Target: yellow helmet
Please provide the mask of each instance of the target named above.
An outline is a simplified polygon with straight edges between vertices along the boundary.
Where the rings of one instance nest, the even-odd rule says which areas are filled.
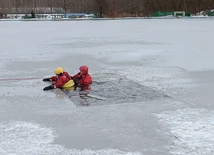
[[[63,73],[64,71],[62,67],[59,67],[55,69],[54,73],[57,75]]]

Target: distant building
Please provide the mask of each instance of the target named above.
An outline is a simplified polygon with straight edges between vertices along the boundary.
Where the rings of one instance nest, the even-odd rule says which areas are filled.
[[[95,15],[94,14],[80,13],[67,13],[66,16],[66,18],[95,18]]]
[[[36,18],[43,19],[60,19],[65,18],[63,13],[55,13],[53,14],[35,14]],[[95,15],[94,14],[80,13],[67,13],[66,16],[66,18],[95,18]],[[7,14],[7,17],[4,18],[11,19],[27,19],[31,18],[31,14]]]
[[[155,12],[150,16],[155,17],[162,17],[173,16],[177,17],[178,16],[190,16],[190,13],[182,11],[170,11],[172,12],[168,11],[169,12],[165,11],[159,11]]]
[[[211,10],[208,14],[208,16],[214,16],[214,10]]]

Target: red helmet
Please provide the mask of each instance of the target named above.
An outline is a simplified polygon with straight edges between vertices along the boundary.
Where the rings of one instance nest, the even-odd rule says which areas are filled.
[[[86,66],[80,66],[79,70],[83,72],[83,74],[87,74],[88,72],[88,67]]]

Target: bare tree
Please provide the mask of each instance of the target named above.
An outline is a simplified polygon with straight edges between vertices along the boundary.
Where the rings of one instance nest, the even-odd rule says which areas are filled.
[[[18,14],[19,12],[19,10],[22,5],[21,0],[14,0],[14,6],[13,6],[15,9],[15,13]]]
[[[118,16],[140,16],[144,15],[148,16],[157,11],[186,11],[194,14],[203,11],[209,12],[212,9],[214,9],[214,0],[0,0],[0,10],[1,14],[12,13],[29,13],[33,10],[37,13],[47,12],[51,13],[56,12],[64,13],[65,17],[68,12],[71,13],[71,12],[98,13],[101,18],[105,16],[117,17]]]
[[[0,0],[0,15],[1,13],[0,18],[6,17],[6,14],[12,12],[12,1]]]
[[[102,19],[104,12],[105,14],[108,9],[108,2],[107,1],[109,0],[94,0],[95,6],[95,12],[98,12],[100,17],[100,19],[101,17]]]
[[[57,5],[58,8],[62,8],[64,11],[64,16],[65,18],[68,10],[69,10],[70,6],[71,5],[73,1],[71,0],[58,0]]]

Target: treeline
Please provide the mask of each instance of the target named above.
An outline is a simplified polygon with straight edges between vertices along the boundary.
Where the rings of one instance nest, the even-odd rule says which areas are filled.
[[[0,14],[17,13],[28,13],[32,12],[39,13],[82,13],[96,13],[100,15],[100,17],[113,17],[134,16],[150,16],[152,12],[161,11],[184,11],[192,13],[190,14],[195,14],[201,11],[208,11],[214,8],[214,0],[0,0]]]

